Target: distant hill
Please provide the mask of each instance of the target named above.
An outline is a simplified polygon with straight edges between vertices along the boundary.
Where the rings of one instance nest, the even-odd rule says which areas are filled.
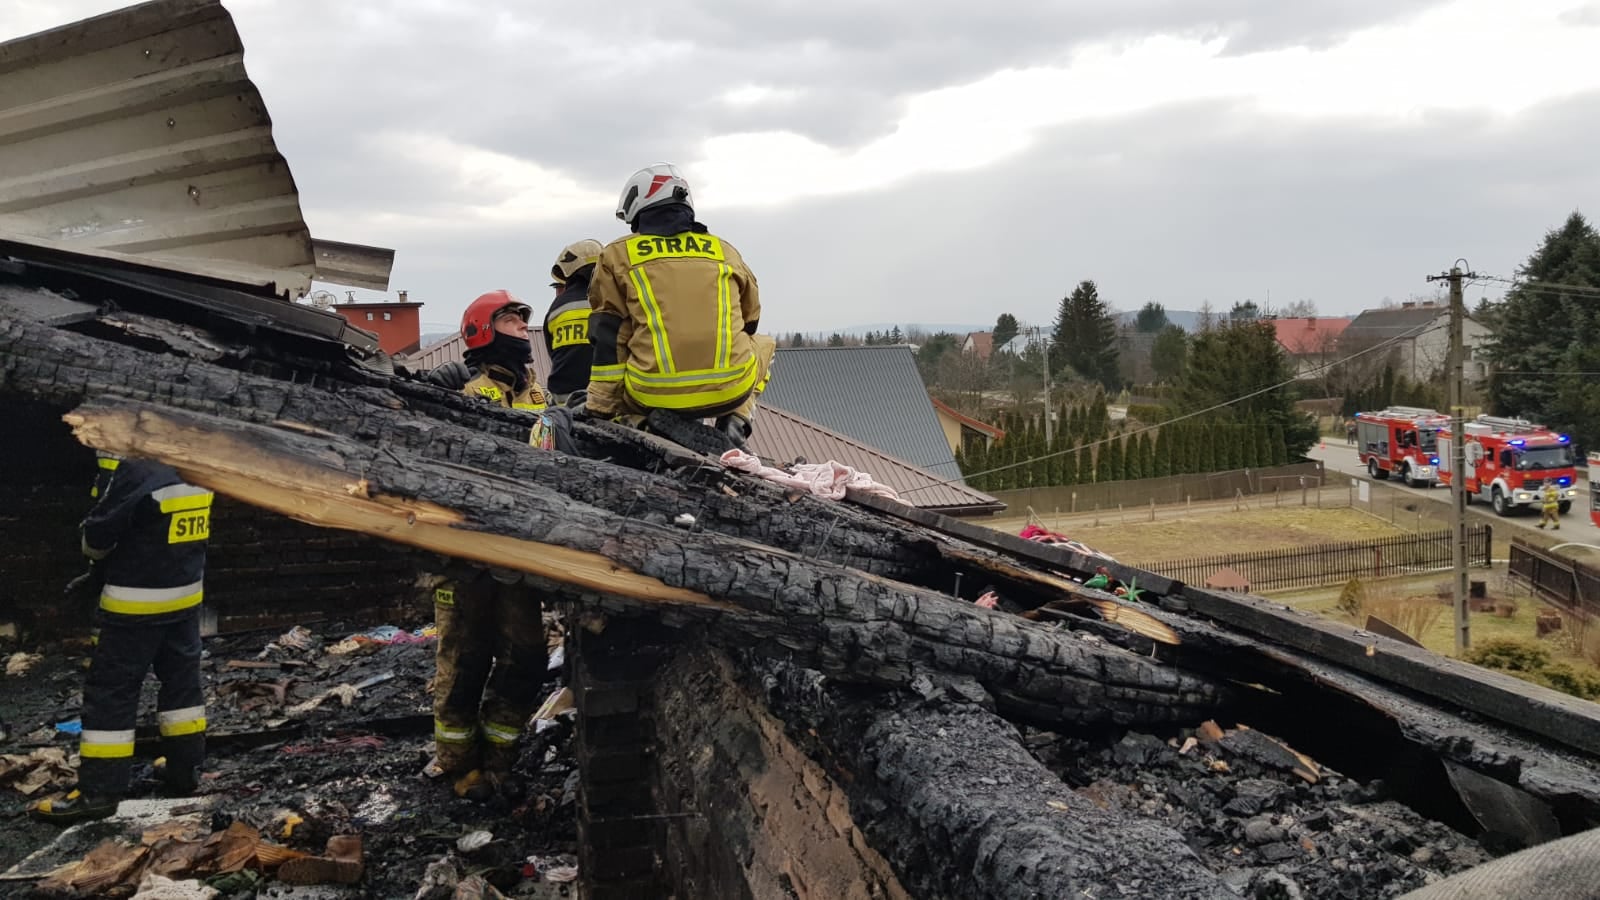
[[[940,324],[892,322],[890,323],[879,323],[824,330],[816,332],[801,332],[810,336],[819,334],[825,336],[837,333],[844,336],[859,337],[871,332],[881,333],[899,327],[903,333],[916,330],[934,334],[945,331],[964,336],[969,332],[990,330],[993,324]]]

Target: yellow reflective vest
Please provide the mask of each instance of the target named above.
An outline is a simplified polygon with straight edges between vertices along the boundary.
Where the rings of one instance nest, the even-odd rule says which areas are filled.
[[[637,234],[612,242],[602,251],[588,293],[593,312],[620,318],[614,365],[605,360],[597,347],[589,391],[591,407],[615,409],[614,390],[619,384],[639,406],[689,412],[727,406],[751,394],[758,377],[757,358],[745,324],[759,321],[761,313],[757,281],[735,248],[713,234],[689,231],[670,236]]]

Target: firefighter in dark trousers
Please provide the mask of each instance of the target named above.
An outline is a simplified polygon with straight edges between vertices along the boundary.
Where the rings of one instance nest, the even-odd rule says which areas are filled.
[[[1544,529],[1547,522],[1551,523],[1554,530],[1559,530],[1560,526],[1559,512],[1560,492],[1556,485],[1547,481],[1541,491],[1541,516],[1538,528]]]
[[[29,811],[34,818],[60,824],[110,816],[130,787],[140,687],[152,667],[160,683],[157,712],[165,764],[161,774],[165,792],[182,797],[195,791],[204,754],[206,720],[199,664],[201,656],[200,613],[213,492],[183,482],[174,468],[159,463],[101,455],[95,489],[98,501],[82,524],[81,544],[103,582],[99,592],[98,633],[83,692],[78,787],[64,799],[43,800]]]
[[[524,727],[536,708],[548,664],[539,597],[512,571],[481,568],[454,561],[448,563],[434,592],[435,620],[438,633],[434,702],[436,755],[427,773],[451,778],[457,795],[483,801],[507,787]],[[469,307],[461,322],[467,361],[475,373],[462,392],[509,408],[542,409],[546,404],[531,367],[527,322],[532,310],[503,291],[483,295]],[[528,383],[509,383],[518,372]],[[494,396],[484,391],[485,386],[498,389]]]
[[[735,248],[696,221],[689,186],[675,165],[657,164],[638,171],[624,184],[616,215],[634,232],[603,248],[588,292],[592,309],[588,326],[594,357],[585,406],[587,414],[603,417],[640,417],[657,408],[696,418],[715,418],[717,426],[742,445],[749,436],[757,398],[767,379],[776,344],[771,337],[756,334],[761,312],[757,280]]]
[[[565,406],[575,393],[581,396],[589,383],[592,355],[588,332],[588,322],[591,311],[588,295],[592,274],[602,248],[598,241],[584,238],[561,250],[551,271],[557,293],[544,319],[544,338],[552,363],[546,386],[554,403]]]

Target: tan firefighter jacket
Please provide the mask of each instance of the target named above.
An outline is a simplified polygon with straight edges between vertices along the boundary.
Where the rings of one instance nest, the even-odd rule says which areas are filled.
[[[758,365],[746,324],[758,322],[761,313],[757,281],[736,250],[716,235],[700,232],[685,232],[670,236],[636,234],[614,241],[602,250],[588,293],[593,312],[620,318],[613,356],[601,342],[596,342],[587,403],[593,411],[609,414],[623,411],[619,387],[639,406],[690,412],[728,406],[749,395],[757,383]]]
[[[467,396],[482,399],[507,408],[540,411],[547,407],[547,398],[537,382],[535,371],[530,365],[527,370],[527,383],[522,392],[516,393],[514,389],[515,377],[512,372],[498,366],[489,365],[466,383],[461,392]]]

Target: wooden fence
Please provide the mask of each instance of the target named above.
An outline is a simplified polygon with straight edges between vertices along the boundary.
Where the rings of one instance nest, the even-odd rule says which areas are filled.
[[[1510,548],[1509,571],[1512,577],[1524,581],[1541,596],[1559,606],[1567,612],[1588,619],[1600,615],[1600,569],[1538,548],[1519,537],[1513,537]]]
[[[1447,568],[1452,564],[1452,531],[1445,530],[1364,541],[1188,558],[1140,566],[1156,573],[1191,584],[1202,585],[1216,572],[1227,567],[1243,575],[1253,591],[1324,586],[1343,583],[1352,578],[1379,578],[1427,573]],[[1468,527],[1468,564],[1488,566],[1493,526],[1482,524]]]

